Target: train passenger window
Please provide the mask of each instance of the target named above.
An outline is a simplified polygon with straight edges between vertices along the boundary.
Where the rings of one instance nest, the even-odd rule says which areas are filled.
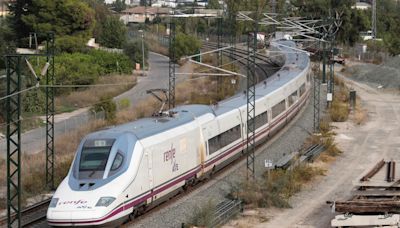
[[[289,107],[294,104],[297,100],[298,99],[297,95],[297,91],[295,91],[295,92],[291,94],[288,98],[289,103]]]
[[[257,129],[268,123],[268,114],[266,110],[265,112],[264,112],[260,114],[255,117],[255,129]],[[248,125],[249,127],[249,124]]]
[[[272,118],[274,118],[278,116],[280,114],[285,111],[286,107],[285,100],[283,100],[277,104],[276,105],[272,107]]]
[[[305,83],[303,83],[303,84],[299,89],[300,98],[304,93],[305,93],[306,89]]]
[[[118,152],[113,162],[111,169],[111,171],[114,171],[120,168],[122,164],[123,160],[123,156],[122,154]]]
[[[237,125],[237,126],[230,129],[212,138],[208,141],[209,145],[209,153],[210,155],[214,153],[220,149],[230,144],[239,139],[240,139],[241,135],[240,129],[240,125]]]

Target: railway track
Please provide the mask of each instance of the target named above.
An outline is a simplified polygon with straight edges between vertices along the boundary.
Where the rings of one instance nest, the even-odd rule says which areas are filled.
[[[261,80],[265,79],[274,72],[281,67],[278,63],[274,62],[270,57],[263,55],[259,52],[256,56],[256,61],[255,65],[256,69],[256,74],[258,75],[257,79],[257,83]],[[247,64],[248,55],[247,51],[239,48],[235,48],[233,52],[229,50],[221,50],[224,55],[229,57],[234,61],[236,60],[237,62],[246,68],[248,68],[248,62]],[[205,43],[204,42],[203,47],[209,49],[216,49],[218,48],[217,44],[213,43]],[[259,77],[263,75],[266,77],[262,78]]]
[[[48,227],[46,220],[46,212],[51,199],[47,199],[24,209],[21,211],[22,223],[22,227]],[[195,186],[191,186],[187,189],[174,196],[172,199],[146,211],[147,212],[122,226],[128,227],[144,219],[151,214],[156,212],[187,196],[204,185],[208,183],[212,178],[198,182]],[[259,54],[256,57],[257,61],[255,65],[257,75],[259,80],[263,80],[273,73],[274,69],[278,69],[279,65],[273,62],[266,56]],[[243,66],[247,68],[248,67],[247,60],[247,51],[236,48],[234,52],[224,50],[223,53]],[[226,166],[213,175],[217,178],[221,175],[241,161],[246,157],[243,156]],[[0,226],[6,226],[7,222],[7,217],[0,218]],[[215,49],[217,45],[216,44],[208,43],[205,48]],[[11,215],[15,217],[15,214]]]
[[[26,208],[21,211],[21,219],[22,227],[43,227],[43,226],[39,224],[46,224],[47,227],[46,216],[46,214],[48,206],[50,203],[51,199],[47,199],[40,202],[30,206]],[[2,217],[4,218],[0,218],[0,227],[7,226],[7,217]],[[15,213],[10,216],[16,217]]]

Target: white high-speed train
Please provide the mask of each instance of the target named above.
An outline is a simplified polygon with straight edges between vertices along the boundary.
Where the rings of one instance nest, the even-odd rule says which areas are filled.
[[[142,211],[170,197],[178,191],[195,182],[209,173],[219,169],[242,154],[246,146],[246,114],[246,95],[239,94],[221,102],[216,106],[196,105],[181,106],[170,111],[168,116],[141,119],[133,122],[92,133],[84,138],[78,148],[69,172],[54,194],[47,212],[48,224],[54,226],[81,226],[112,225],[119,223],[129,215]],[[257,142],[271,136],[295,116],[306,102],[310,87],[310,62],[308,54],[295,50],[295,43],[291,41],[277,41],[272,45],[281,50],[285,58],[284,66],[264,83],[259,83],[256,87],[256,113],[255,122]]]

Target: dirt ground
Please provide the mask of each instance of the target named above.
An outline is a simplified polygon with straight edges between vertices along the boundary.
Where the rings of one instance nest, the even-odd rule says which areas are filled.
[[[317,227],[319,228],[330,227],[330,221],[335,215],[325,201],[347,199],[350,195],[353,187],[352,182],[365,170],[373,166],[381,159],[399,159],[400,155],[400,128],[398,124],[400,120],[400,94],[379,90],[357,82],[347,80],[349,87],[354,88],[361,99],[363,108],[367,110],[368,115],[366,123],[360,126],[356,125],[350,121],[339,123],[333,123],[334,129],[336,133],[335,140],[338,146],[343,152],[335,161],[328,165],[326,175],[319,178],[290,200],[292,208],[288,209],[261,209],[245,211],[244,216],[240,216],[239,220],[232,221],[225,227],[269,227],[273,228],[278,227]]]

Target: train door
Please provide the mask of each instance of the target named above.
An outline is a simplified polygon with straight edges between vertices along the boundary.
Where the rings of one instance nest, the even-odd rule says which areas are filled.
[[[154,182],[153,173],[153,163],[152,154],[153,154],[151,150],[147,149],[146,150],[146,155],[148,162],[148,174],[149,188],[151,192],[152,193],[153,193],[153,187]],[[153,201],[154,196],[152,196],[147,199],[147,204],[151,204]]]

